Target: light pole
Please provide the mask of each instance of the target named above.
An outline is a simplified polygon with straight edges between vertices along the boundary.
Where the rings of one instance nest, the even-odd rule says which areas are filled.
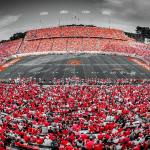
[[[68,14],[70,12],[67,10],[62,10],[58,13],[60,14],[59,17],[59,21],[58,22],[59,26],[60,26],[63,20],[63,18],[62,20],[63,15]]]

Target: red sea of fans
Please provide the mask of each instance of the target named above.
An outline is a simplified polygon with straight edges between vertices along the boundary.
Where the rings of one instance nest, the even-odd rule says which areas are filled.
[[[20,80],[12,81],[8,83],[1,83],[0,86],[0,148],[2,150],[9,146],[30,149],[38,150],[39,148],[43,149],[62,150],[98,150],[107,149],[122,150],[120,149],[147,150],[150,148],[150,104],[150,81],[146,80],[139,81],[137,80],[130,80],[120,79],[115,81],[107,80],[84,80],[76,79],[54,80],[50,82],[54,85],[45,86],[39,85],[32,81]]]
[[[57,52],[96,52],[111,52],[124,54],[131,55],[139,56],[141,57],[148,62],[150,62],[150,46],[145,44],[138,43],[131,39],[126,36],[123,31],[118,30],[114,29],[110,29],[94,27],[54,27],[56,28],[51,28],[34,30],[27,32],[25,39],[24,39],[2,43],[0,45],[0,62],[1,64],[5,62],[11,55],[28,53],[43,52],[49,52],[53,53]]]
[[[51,38],[68,37],[88,37],[103,38],[108,39],[106,38],[114,39],[127,40],[131,39],[126,36],[125,35],[121,30],[113,29],[93,27],[80,27],[74,26],[72,27],[58,27],[42,29],[32,30],[28,32],[25,39],[27,40],[40,39]]]

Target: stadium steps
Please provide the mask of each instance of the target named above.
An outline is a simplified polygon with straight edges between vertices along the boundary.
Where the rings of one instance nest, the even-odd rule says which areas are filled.
[[[42,40],[40,40],[36,51],[37,53],[41,44]]]

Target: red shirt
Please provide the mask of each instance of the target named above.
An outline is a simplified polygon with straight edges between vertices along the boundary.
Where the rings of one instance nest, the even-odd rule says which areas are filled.
[[[96,144],[94,147],[94,150],[102,150],[103,148],[103,144],[102,143],[98,143],[100,144]]]
[[[102,140],[103,139],[103,135],[101,134],[99,134],[98,137],[99,140]]]
[[[89,150],[91,150],[93,148],[94,142],[92,141],[90,141],[86,143],[86,148]]]
[[[66,150],[74,150],[74,149],[71,145],[67,145],[66,148]]]
[[[36,141],[36,143],[40,145],[43,144],[43,139],[41,138],[37,138]]]
[[[30,138],[28,137],[30,136],[25,135],[24,138],[25,142],[28,142]]]

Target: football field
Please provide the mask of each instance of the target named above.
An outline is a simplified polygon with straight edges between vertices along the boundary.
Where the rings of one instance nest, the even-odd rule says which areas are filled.
[[[65,54],[61,55],[52,55],[34,56],[30,56],[22,58],[21,61],[18,62],[14,65],[8,68],[4,71],[0,73],[0,79],[6,79],[20,77],[24,77],[26,78],[31,77],[36,78],[40,78],[43,80],[47,81],[53,78],[66,78],[76,76],[82,78],[110,78],[114,79],[123,78],[129,78],[146,79],[150,79],[150,72],[141,66],[140,66],[136,63],[132,61],[127,57],[121,56],[114,56],[95,54]]]

